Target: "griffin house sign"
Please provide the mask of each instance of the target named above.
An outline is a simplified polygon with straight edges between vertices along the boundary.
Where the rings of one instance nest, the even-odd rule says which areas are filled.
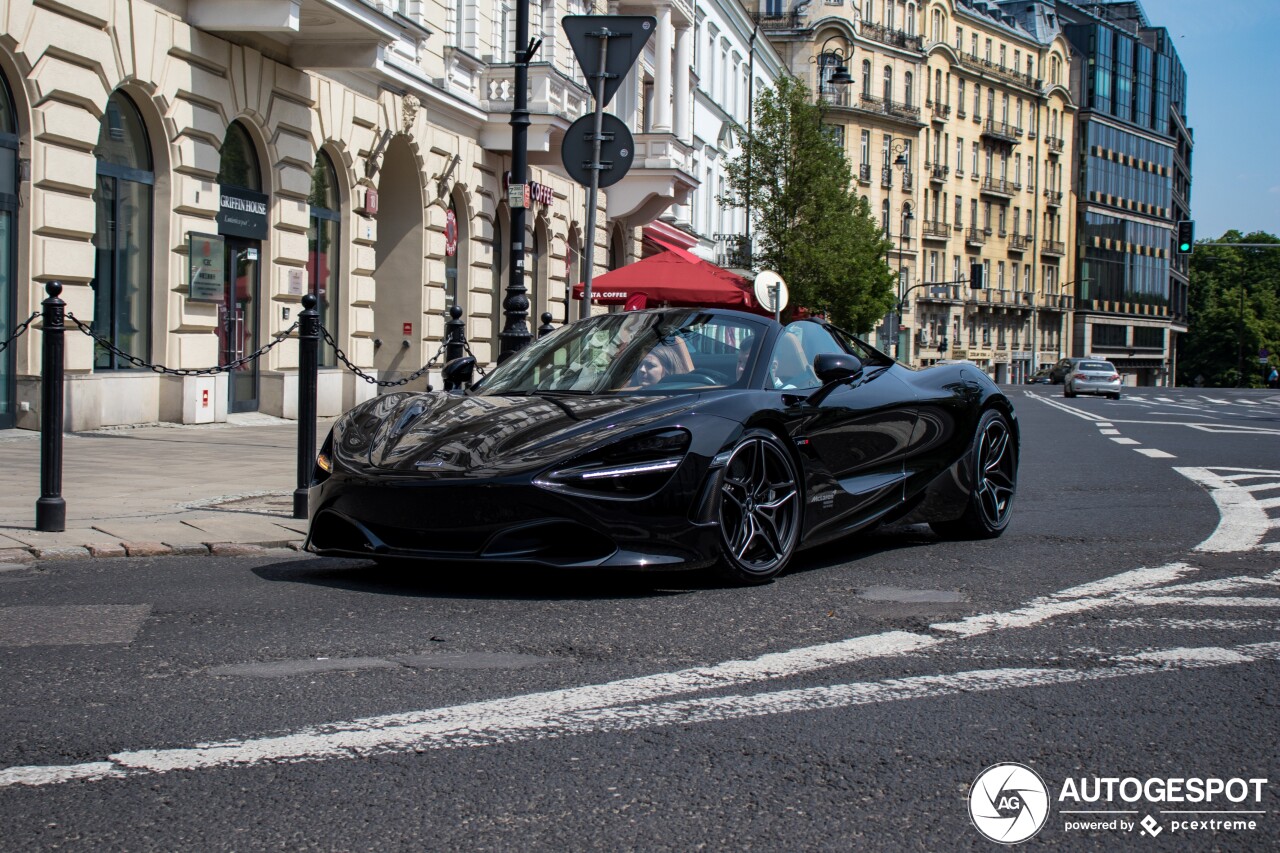
[[[268,234],[267,211],[270,196],[240,187],[224,186],[220,190],[220,202],[217,220],[219,234],[257,240],[265,240]]]

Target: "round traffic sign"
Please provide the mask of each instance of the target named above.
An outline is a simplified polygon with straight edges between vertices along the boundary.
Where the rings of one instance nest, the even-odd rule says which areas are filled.
[[[757,300],[764,309],[775,313],[779,312],[787,306],[789,296],[786,284],[778,273],[766,270],[759,273],[755,279],[753,289]]]

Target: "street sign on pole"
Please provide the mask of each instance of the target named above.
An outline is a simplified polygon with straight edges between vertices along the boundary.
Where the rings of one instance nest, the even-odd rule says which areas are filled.
[[[598,187],[608,187],[620,180],[628,171],[633,161],[634,147],[633,136],[622,120],[611,114],[602,114]],[[591,182],[595,115],[587,114],[576,120],[567,130],[562,145],[562,161],[569,176],[582,185],[589,186]]]
[[[580,154],[576,161],[586,173],[588,190],[586,202],[587,211],[585,231],[587,235],[584,258],[583,302],[588,315],[591,305],[598,190],[620,179],[629,165],[634,150],[630,134],[620,120],[604,114],[603,110],[637,59],[657,24],[653,16],[564,16],[562,25],[591,88],[595,102],[594,113],[577,121],[569,130],[580,138],[587,126],[583,119],[589,119],[591,130],[586,134],[591,157],[584,165]],[[602,154],[605,150],[620,167],[615,171],[610,163],[611,181],[602,179]],[[562,151],[562,158],[568,156],[570,145],[567,139]],[[606,118],[610,119],[609,132],[605,132]],[[565,165],[573,175],[574,171],[567,159]],[[603,147],[606,140],[612,144],[608,150]],[[610,41],[616,43],[610,51]]]
[[[562,17],[562,26],[580,66],[589,78],[599,73],[600,39],[607,38],[610,43],[604,69],[605,76],[603,92],[598,96],[597,109],[608,104],[640,54],[656,26],[656,19],[651,16],[599,16],[583,15]],[[598,90],[592,85],[593,94]]]

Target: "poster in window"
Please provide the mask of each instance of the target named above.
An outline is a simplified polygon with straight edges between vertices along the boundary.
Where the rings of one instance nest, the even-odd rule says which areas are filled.
[[[225,272],[224,241],[220,236],[188,232],[189,287],[188,297],[190,301],[221,303],[225,300],[226,277]]]

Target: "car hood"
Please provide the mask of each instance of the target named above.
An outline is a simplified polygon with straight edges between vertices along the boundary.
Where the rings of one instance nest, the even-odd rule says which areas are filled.
[[[386,396],[355,418],[372,428],[355,430],[368,436],[368,463],[379,469],[426,476],[498,476],[540,469],[554,460],[579,454],[612,438],[694,408],[701,395],[655,396],[576,396],[557,394],[530,396],[463,396],[437,392]],[[344,441],[350,451],[355,443]]]

